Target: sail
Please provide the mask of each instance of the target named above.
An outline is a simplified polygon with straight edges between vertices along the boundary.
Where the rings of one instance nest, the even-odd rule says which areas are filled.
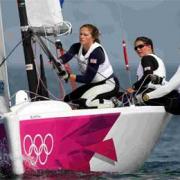
[[[9,97],[10,97],[8,81],[7,68],[5,58],[6,57],[5,54],[5,46],[3,28],[2,18],[1,3],[0,6],[0,107],[1,111],[0,112],[4,111],[4,110],[3,106],[9,104]]]
[[[28,21],[29,26],[32,28],[35,33],[38,33],[42,35],[44,34],[47,35],[56,34],[60,34],[71,31],[71,24],[63,20],[63,18],[61,8],[61,4],[63,4],[63,1],[60,2],[59,0],[25,0],[26,10]]]
[[[60,0],[61,8],[63,6],[64,0]]]

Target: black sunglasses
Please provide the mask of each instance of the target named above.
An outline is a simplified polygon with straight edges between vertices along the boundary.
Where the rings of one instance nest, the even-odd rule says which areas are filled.
[[[137,51],[137,49],[142,49],[145,45],[146,44],[142,44],[137,46],[136,47],[135,45],[134,50]]]

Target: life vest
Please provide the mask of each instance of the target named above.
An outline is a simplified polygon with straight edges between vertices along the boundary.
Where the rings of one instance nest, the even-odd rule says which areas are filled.
[[[96,48],[100,47],[102,48],[105,55],[105,59],[104,63],[99,65],[98,74],[97,72],[93,80],[92,81],[93,83],[102,81],[109,77],[113,74],[113,70],[111,65],[109,61],[109,59],[105,50],[99,43],[95,42],[96,43],[93,43],[85,55],[82,54],[83,47],[82,44],[78,53],[78,62],[79,68],[81,73],[84,74],[86,71],[88,63],[88,60],[90,55]]]
[[[151,56],[152,56],[156,59],[158,64],[158,68],[157,69],[153,71],[153,74],[163,78],[163,81],[165,81],[166,75],[166,71],[165,66],[162,60],[163,59],[161,59],[157,56],[153,54],[147,54]],[[138,80],[142,78],[141,77],[143,76],[143,68],[140,62],[137,69],[137,76]],[[148,85],[148,87],[154,87],[154,85],[152,85],[151,81]]]

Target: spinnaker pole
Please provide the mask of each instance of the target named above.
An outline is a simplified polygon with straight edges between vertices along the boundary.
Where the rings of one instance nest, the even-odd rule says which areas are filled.
[[[31,99],[34,100],[35,100],[37,90],[38,80],[37,76],[36,67],[34,60],[34,55],[31,43],[31,39],[32,35],[29,29],[28,28],[28,22],[27,17],[25,4],[25,0],[17,0],[19,16],[21,29],[21,34],[23,42],[23,47],[25,59],[25,63],[27,75],[28,83],[30,94]]]

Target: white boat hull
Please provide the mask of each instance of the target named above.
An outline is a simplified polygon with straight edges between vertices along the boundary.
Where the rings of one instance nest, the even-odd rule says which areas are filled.
[[[22,174],[30,170],[64,170],[87,171],[103,171],[110,172],[129,173],[138,169],[148,157],[151,151],[157,142],[169,119],[169,114],[166,113],[163,107],[159,106],[134,106],[117,108],[101,109],[77,110],[73,110],[65,103],[58,101],[40,101],[38,102],[26,102],[22,105],[18,105],[11,108],[12,112],[6,114],[2,120],[0,127],[0,141],[4,143],[5,151],[11,155],[9,161],[11,167],[14,174]],[[2,151],[0,156],[3,156]]]
[[[22,91],[16,93],[15,102],[17,104],[9,109],[9,101],[10,99],[6,65],[3,29],[2,22],[2,18],[0,17],[0,61],[1,65],[0,74],[0,169],[10,169],[13,173],[19,175],[34,170],[64,170],[87,171],[99,171],[129,173],[135,171],[144,163],[160,136],[168,121],[169,116],[162,107],[143,106],[139,107],[134,106],[118,108],[114,108],[81,110],[72,110],[68,104],[58,101],[44,101],[30,102],[26,93]],[[37,1],[26,0],[27,16],[31,18],[26,21],[34,26],[34,30],[46,30],[45,35],[50,35],[55,32],[62,31],[55,25],[55,29],[50,28],[46,28],[44,22],[52,22],[51,13],[55,18],[53,22],[56,24],[60,23],[60,27],[64,27],[62,14],[58,15],[61,11],[56,4],[60,5],[58,0],[51,1],[39,0],[37,5]],[[19,10],[21,30],[22,34],[25,53],[29,60],[25,60],[27,75],[28,75],[29,91],[31,95],[38,92],[39,80],[36,84],[36,73],[32,73],[37,69],[33,66],[34,56],[31,52],[30,42],[26,32],[28,26],[26,22],[25,9],[23,1],[17,1]],[[53,59],[42,43],[38,37],[40,44],[46,52],[48,58]],[[71,29],[70,23],[66,23],[68,28],[69,33]],[[1,16],[1,2],[0,4],[0,14]],[[49,5],[54,4],[55,8]],[[54,16],[54,11],[58,16]],[[44,17],[45,13],[48,18]],[[60,33],[65,35],[65,32]]]

